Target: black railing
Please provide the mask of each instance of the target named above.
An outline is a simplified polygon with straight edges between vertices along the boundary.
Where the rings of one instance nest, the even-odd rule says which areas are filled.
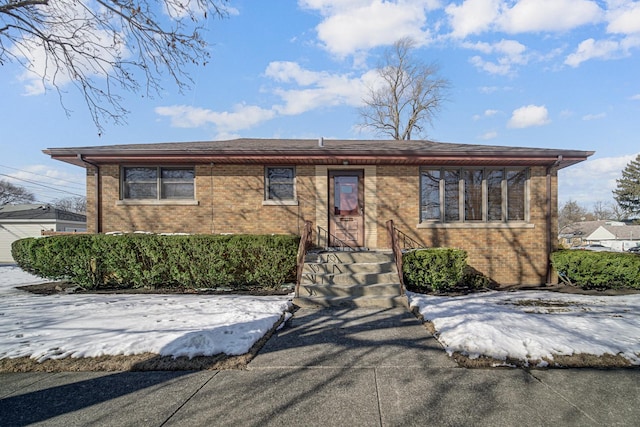
[[[318,231],[318,246],[320,247],[327,246],[325,247],[341,251],[358,251],[359,249],[342,240],[338,238],[327,230],[319,226],[317,227]],[[326,242],[326,245],[323,245],[322,242]]]
[[[405,289],[403,273],[403,267],[402,254],[404,250],[413,249],[425,248],[425,246],[409,236],[395,227],[393,220],[387,220],[386,226],[389,244],[393,252],[394,258],[398,273],[398,277],[400,285],[400,291],[401,295],[405,295]]]
[[[396,237],[398,241],[400,246],[402,250],[415,249],[419,249],[426,248],[426,246],[420,243],[403,232],[394,226],[393,228],[396,234]]]

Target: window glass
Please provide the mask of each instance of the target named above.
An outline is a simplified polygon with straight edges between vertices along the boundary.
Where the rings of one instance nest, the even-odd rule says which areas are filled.
[[[194,188],[195,172],[194,168],[186,168],[182,167],[170,168],[148,167],[123,167],[123,193],[122,195],[123,199],[193,199],[194,195]],[[160,195],[157,193],[160,187]]]
[[[507,176],[507,212],[508,214],[507,219],[511,221],[525,221],[525,187],[527,176],[526,170],[507,170],[506,174]]]
[[[527,221],[527,184],[529,177],[529,169],[501,169],[469,168],[453,169],[425,168],[420,170],[420,221],[427,221],[441,220],[445,222],[471,221]]]
[[[126,199],[153,199],[157,198],[157,168],[153,167],[128,167],[124,169],[123,197]]]
[[[482,194],[483,170],[463,170],[463,177],[464,181],[465,207],[464,218],[468,221],[480,221],[483,219],[482,208]]]
[[[441,220],[440,207],[440,170],[427,170],[422,172],[421,177],[421,221],[434,220]]]
[[[334,176],[334,183],[335,188],[334,193],[334,213],[337,215],[357,215],[359,211],[358,180],[358,176]]]
[[[288,167],[284,168],[267,168],[267,186],[267,199],[272,200],[291,200],[295,199],[294,182],[295,173],[294,168]]]
[[[460,221],[459,206],[459,190],[460,172],[457,170],[444,170],[445,194],[445,198],[444,202],[445,206],[445,221]]]
[[[487,189],[487,201],[488,205],[487,212],[487,221],[502,221],[502,190],[503,170],[491,170],[486,173]]]
[[[188,199],[194,197],[194,186],[195,172],[193,168],[161,168],[161,178],[162,198],[164,199]]]

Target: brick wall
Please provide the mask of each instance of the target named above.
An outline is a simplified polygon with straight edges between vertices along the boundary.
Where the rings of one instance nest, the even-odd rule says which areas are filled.
[[[106,165],[100,168],[101,181],[100,185],[102,225],[101,232],[123,231],[210,233],[285,233],[300,234],[305,220],[313,221],[314,227],[327,221],[325,217],[316,222],[316,216],[327,209],[316,209],[316,201],[327,202],[326,168],[311,166],[296,166],[297,205],[264,205],[264,165],[196,165],[195,201],[190,204],[161,203],[143,204],[123,204],[120,200],[120,166]],[[542,167],[531,169],[529,223],[519,226],[479,224],[465,225],[438,224],[428,227],[419,224],[419,168],[406,166],[379,166],[365,175],[365,186],[369,186],[365,200],[367,215],[367,245],[371,248],[389,248],[385,223],[390,218],[400,230],[429,247],[452,247],[467,250],[471,265],[503,285],[518,284],[541,284],[546,282],[547,265],[546,204],[546,170]],[[90,167],[87,171],[87,224],[89,232],[96,232],[94,171]],[[557,178],[554,173],[551,180],[552,208],[552,235],[556,236],[557,224]],[[367,183],[367,177],[376,180]]]
[[[120,167],[116,165],[104,165],[100,167],[101,183],[100,189],[101,195],[102,232],[120,231],[124,232],[145,231],[160,233],[277,233],[288,233],[299,234],[306,219],[315,219],[314,167],[300,166],[296,168],[296,184],[298,192],[298,205],[264,205],[264,167],[260,165],[196,165],[195,200],[191,203],[164,201],[143,202],[139,204],[120,201]],[[88,224],[90,232],[95,232],[95,205],[94,176],[92,170],[87,181]]]
[[[547,265],[547,201],[546,171],[544,167],[532,168],[529,187],[530,201],[529,209],[530,221],[526,224],[502,224],[498,225],[486,224],[455,225],[449,224],[418,225],[420,219],[419,178],[419,167],[379,166],[377,175],[378,201],[378,228],[379,236],[385,236],[384,241],[378,240],[380,245],[388,246],[384,232],[384,222],[389,219],[393,219],[397,228],[428,247],[449,247],[467,250],[469,264],[503,285],[520,284],[537,285],[546,283]],[[557,231],[557,177],[554,173],[551,180],[552,208],[552,229]]]

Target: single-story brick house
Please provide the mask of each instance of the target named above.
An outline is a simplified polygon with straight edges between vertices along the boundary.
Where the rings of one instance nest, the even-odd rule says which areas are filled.
[[[48,149],[43,151],[53,158],[86,168],[87,180],[88,232],[136,231],[205,233],[300,233],[306,221],[312,221],[315,237],[321,246],[330,246],[342,241],[354,246],[376,249],[390,248],[384,222],[392,219],[399,230],[428,247],[455,247],[468,251],[470,264],[502,285],[520,284],[537,285],[550,281],[549,254],[554,248],[557,235],[557,170],[588,159],[593,152],[585,151],[456,144],[425,141],[320,140],[273,139],[240,139],[228,141],[140,144]]]

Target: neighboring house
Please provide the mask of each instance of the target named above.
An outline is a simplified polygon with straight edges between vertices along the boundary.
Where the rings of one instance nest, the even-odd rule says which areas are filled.
[[[0,206],[0,263],[13,263],[14,261],[11,255],[11,244],[17,240],[28,237],[40,237],[45,231],[70,232],[86,231],[86,216],[81,214],[69,212],[46,205],[34,204],[24,204],[22,205],[8,205]]]
[[[594,152],[584,151],[455,144],[419,141],[320,140],[243,139],[224,141],[122,145],[48,149],[43,151],[55,159],[86,168],[87,180],[88,232],[137,231],[204,233],[301,233],[305,221],[313,222],[314,238],[320,246],[336,246],[342,241],[354,246],[372,249],[389,249],[385,222],[392,219],[398,229],[428,247],[453,247],[467,250],[471,265],[501,284],[543,284],[552,279],[548,256],[557,242],[557,170],[588,159]]]
[[[640,225],[628,225],[624,222],[612,221],[586,221],[572,224],[565,227],[560,231],[560,236],[561,244],[570,247],[575,247],[590,244],[599,244],[618,251],[626,251],[631,247],[640,245]]]

